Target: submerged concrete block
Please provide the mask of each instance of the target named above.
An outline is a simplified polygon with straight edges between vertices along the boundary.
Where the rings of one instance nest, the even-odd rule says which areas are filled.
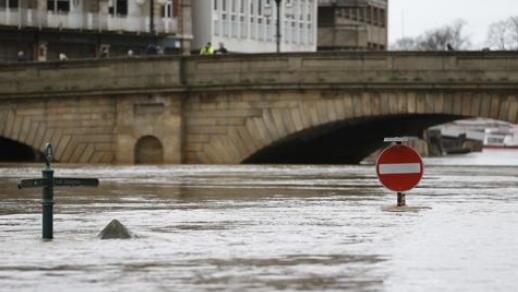
[[[121,223],[118,220],[114,219],[97,235],[101,239],[126,239],[131,238],[133,237],[129,230]]]

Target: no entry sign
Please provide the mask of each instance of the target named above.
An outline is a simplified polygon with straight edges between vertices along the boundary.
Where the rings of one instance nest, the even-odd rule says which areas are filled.
[[[423,163],[421,158],[417,152],[408,146],[398,144],[390,147],[383,151],[379,157],[376,164],[376,169],[377,175],[381,183],[387,188],[393,191],[400,192],[409,191],[417,185],[422,177],[423,173]]]

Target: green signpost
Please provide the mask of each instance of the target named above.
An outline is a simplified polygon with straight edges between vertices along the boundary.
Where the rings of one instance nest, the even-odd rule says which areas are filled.
[[[42,235],[43,239],[53,239],[53,209],[54,201],[53,199],[54,195],[53,191],[55,186],[60,186],[77,187],[81,186],[90,187],[97,187],[99,183],[98,179],[86,178],[54,178],[54,172],[52,169],[50,164],[53,159],[53,149],[51,144],[47,143],[45,147],[45,154],[46,166],[42,171],[42,178],[34,179],[27,179],[21,180],[18,184],[18,189],[27,188],[43,187],[42,213],[43,217],[42,222]]]

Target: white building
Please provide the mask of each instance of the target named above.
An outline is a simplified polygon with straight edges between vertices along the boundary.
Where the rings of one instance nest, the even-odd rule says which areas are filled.
[[[180,8],[186,5],[187,0],[0,0],[0,61],[12,61],[18,52],[22,51],[32,60],[38,60],[41,47],[48,47],[49,59],[55,59],[59,51],[74,58],[93,57],[96,53],[100,45],[109,45],[114,55],[126,54],[128,49],[142,51],[150,42],[157,41],[164,44],[167,48],[178,49],[183,38],[191,38],[191,31],[181,31],[184,26],[178,22],[181,13]],[[183,18],[190,21],[190,9],[189,17]]]
[[[275,0],[193,0],[192,4],[193,30],[193,41],[192,48],[199,49],[210,41],[216,49],[219,42],[224,43],[227,49],[232,52],[256,53],[276,51],[276,31],[277,9]],[[281,23],[281,52],[306,51],[316,51],[317,43],[317,0],[282,0],[280,5]]]
[[[141,32],[149,32],[150,26],[150,6],[148,0],[50,0],[44,1],[30,0],[26,1],[16,0],[0,0],[0,25],[22,28],[27,27],[42,28],[94,30],[98,31]],[[172,16],[172,0],[155,0],[154,30],[159,33],[172,33],[176,31],[176,20]]]

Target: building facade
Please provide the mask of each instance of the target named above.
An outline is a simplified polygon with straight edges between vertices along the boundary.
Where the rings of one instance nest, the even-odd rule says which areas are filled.
[[[274,0],[193,0],[193,49],[198,50],[204,46],[207,42],[211,42],[215,47],[219,43],[224,43],[227,49],[232,52],[252,53],[275,52],[277,47],[276,41],[277,29],[277,6]],[[281,0],[279,6],[280,12],[281,52],[308,51],[316,51],[317,39],[317,0]]]
[[[386,50],[388,41],[388,0],[319,0],[318,15],[318,50]]]
[[[182,0],[0,0],[0,61],[7,62],[15,60],[21,50],[27,60],[55,60],[60,52],[71,58],[82,58],[98,56],[101,47],[109,48],[109,55],[119,55],[126,54],[129,49],[140,54],[151,43],[157,42],[170,51],[178,51],[183,46],[187,45],[183,42],[191,38],[190,26],[184,24],[185,18],[179,15],[185,11],[190,12],[190,1]],[[186,20],[190,22],[190,15]]]

